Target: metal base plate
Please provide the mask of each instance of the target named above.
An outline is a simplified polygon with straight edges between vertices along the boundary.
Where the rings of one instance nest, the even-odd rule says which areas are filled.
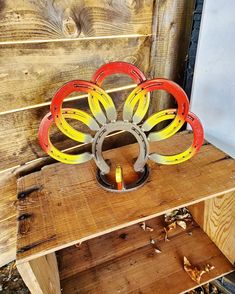
[[[96,177],[98,182],[101,187],[108,191],[113,192],[121,193],[124,192],[132,191],[137,189],[144,185],[147,180],[148,180],[150,173],[150,171],[148,166],[147,163],[144,167],[142,172],[138,172],[139,176],[138,180],[124,186],[123,189],[119,190],[118,189],[116,183],[112,183],[108,182],[107,177],[106,175],[102,173],[98,168],[97,170]]]

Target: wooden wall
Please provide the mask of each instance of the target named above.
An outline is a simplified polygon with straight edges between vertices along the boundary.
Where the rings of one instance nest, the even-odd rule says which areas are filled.
[[[191,23],[194,5],[194,0],[104,0],[97,1],[89,0],[17,0],[2,0],[0,4],[0,122],[1,129],[0,136],[0,198],[0,217],[0,265],[14,259],[14,233],[16,229],[15,212],[15,202],[16,198],[15,179],[20,173],[28,173],[50,161],[38,145],[37,132],[41,118],[49,111],[49,104],[56,90],[67,81],[75,79],[90,79],[94,71],[103,64],[112,61],[125,61],[135,64],[149,77],[159,76],[172,79],[181,83],[187,51],[191,27]],[[104,87],[110,94],[118,105],[122,105],[125,98],[134,86],[130,78],[113,76],[107,80]],[[52,136],[52,141],[63,150],[74,146],[73,142],[55,130]],[[152,110],[164,108],[170,105],[170,98],[162,92],[154,95]],[[65,105],[86,107],[86,95],[81,95],[68,98]],[[107,147],[114,146],[121,141],[111,138]]]

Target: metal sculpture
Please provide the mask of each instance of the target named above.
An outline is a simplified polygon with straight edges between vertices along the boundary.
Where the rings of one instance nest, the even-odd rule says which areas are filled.
[[[91,82],[80,80],[74,80],[67,83],[58,90],[51,103],[51,111],[42,119],[39,130],[39,141],[43,150],[53,158],[64,163],[71,164],[79,164],[94,159],[97,166],[97,181],[107,190],[120,192],[132,190],[144,184],[148,177],[149,173],[149,169],[147,163],[149,159],[157,163],[171,165],[183,162],[195,155],[202,145],[204,136],[202,126],[199,120],[193,113],[189,112],[189,102],[187,96],[181,87],[175,83],[167,79],[159,78],[148,80],[138,68],[131,64],[123,62],[113,62],[101,66],[94,74]],[[139,175],[138,180],[126,185],[122,175],[122,170],[121,166],[116,166],[115,183],[110,183],[107,179],[106,175],[110,173],[110,165],[104,159],[102,153],[103,140],[111,133],[122,130],[131,133],[136,139],[139,145],[139,155],[134,164],[134,169]],[[117,120],[117,112],[112,99],[101,87],[104,80],[111,74],[126,74],[130,76],[137,85],[137,86],[126,99],[123,110],[123,120]],[[194,138],[191,146],[183,152],[173,155],[163,155],[156,153],[150,153],[149,148],[149,142],[154,141],[159,141],[171,137],[182,127],[185,122],[189,124],[193,130]],[[49,133],[50,127],[54,122],[63,134],[80,143],[92,143],[92,152],[85,152],[81,154],[74,155],[65,153],[60,151],[51,143]],[[177,103],[177,109],[166,109],[153,114],[143,122],[142,121],[147,113],[150,102],[150,93],[156,90],[165,90],[174,97]],[[84,92],[88,94],[88,103],[93,117],[80,109],[62,108],[63,100],[73,92]],[[94,138],[89,134],[74,129],[66,120],[66,118],[78,120],[88,126],[91,130],[96,132]],[[150,131],[159,123],[167,120],[173,120],[168,126],[159,131]]]

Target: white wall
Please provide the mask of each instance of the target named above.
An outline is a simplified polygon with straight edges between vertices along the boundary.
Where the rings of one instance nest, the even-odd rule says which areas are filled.
[[[196,62],[191,99],[191,109],[200,119],[204,127],[206,139],[213,144],[235,158],[235,0],[204,0],[203,14],[200,32]]]

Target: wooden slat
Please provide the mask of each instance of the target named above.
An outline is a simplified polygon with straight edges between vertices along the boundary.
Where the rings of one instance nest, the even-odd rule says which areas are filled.
[[[1,89],[0,98],[0,112],[8,111],[50,101],[53,97],[58,88],[68,81],[77,79],[90,80],[95,71],[102,65],[111,61],[125,61],[133,63],[146,73],[149,65],[150,43],[150,37],[142,37],[131,38],[125,37],[116,39],[90,40],[81,40],[69,42],[58,42],[30,44],[0,45],[1,54],[0,65],[0,85]],[[125,77],[120,80],[114,75],[104,84],[104,89],[109,89],[133,83],[129,78]]]
[[[16,200],[16,177],[10,173],[6,173],[0,174],[0,267],[15,259],[16,255],[16,230],[17,232],[16,225],[16,204],[15,206]]]
[[[28,288],[32,294],[57,294],[61,293],[60,282],[59,278],[57,262],[56,258],[55,253],[51,253],[51,254],[44,256],[38,258],[32,261],[21,264],[16,266],[23,279]]]
[[[172,237],[170,242],[159,242],[162,252],[161,254],[154,254],[151,246],[147,245],[132,252],[82,272],[62,281],[63,293],[123,293],[166,293],[173,294],[185,292],[197,286],[195,282],[191,280],[183,268],[183,257],[185,256],[195,265],[201,267],[208,263],[215,266],[215,269],[203,276],[201,282],[203,283],[229,272],[233,270],[233,267],[214,244],[200,228],[195,228],[190,230],[193,235],[189,235],[187,231]]]
[[[229,260],[233,264],[235,264],[235,229],[235,193],[233,192],[221,196],[213,198],[191,206],[190,209],[194,217],[198,220],[200,225],[203,229],[218,247]]]
[[[99,1],[87,0],[72,1],[74,0],[62,1],[58,0],[54,1],[48,1],[44,0],[39,2],[36,0],[31,1],[18,0],[16,5],[14,1],[6,0],[1,4],[0,38],[0,42],[35,40],[42,40],[68,38],[96,37],[105,36],[133,34],[151,34],[152,12],[153,0],[135,1],[130,0],[124,1],[107,1],[103,0]]]
[[[185,61],[186,61],[191,32],[191,26],[195,0],[157,0],[155,3],[155,11],[153,21],[153,41],[151,51],[150,71],[152,77],[162,77],[170,79],[182,85],[183,83]],[[166,109],[173,105],[173,99],[165,92],[159,91],[154,93],[154,97],[157,97],[153,110],[158,109]]]
[[[160,216],[146,222],[146,225],[153,229],[153,231],[144,231],[140,226],[140,224],[133,225],[87,241],[83,243],[78,247],[78,245],[69,247],[61,250],[57,252],[57,258],[59,266],[60,278],[62,280],[88,269],[104,263],[108,261],[113,260],[121,256],[128,254],[133,251],[145,246],[150,245],[150,239],[154,240],[160,250],[159,242],[164,240],[165,236],[163,227],[167,225],[164,222],[164,217]],[[170,240],[174,236],[182,233],[183,229],[178,226],[167,234]],[[187,230],[189,230],[196,225],[193,224],[188,224]]]
[[[40,123],[45,114],[50,110],[49,106],[44,106],[39,108],[29,109],[22,111],[0,115],[0,123],[1,127],[0,140],[0,155],[1,159],[0,166],[0,170],[1,170],[23,164],[27,162],[41,157],[46,155],[39,145],[38,136],[38,131]],[[57,147],[62,150],[79,144],[65,136],[55,127],[52,132],[51,140]],[[115,92],[110,94],[115,104],[121,119],[121,114],[125,99],[132,90],[128,90]],[[75,101],[63,103],[64,107],[80,108],[81,109],[89,112],[88,107],[87,98],[83,98]],[[88,133],[89,129],[82,124],[74,121],[71,124]]]
[[[233,177],[235,172],[235,161],[211,145],[204,145],[198,154],[189,161],[179,165],[166,166],[150,163],[151,171],[151,177],[148,183],[136,191],[122,194],[115,194],[104,191],[96,182],[95,167],[92,161],[79,166],[69,166],[58,163],[45,167],[40,171],[21,178],[18,183],[18,191],[24,191],[36,185],[41,189],[27,196],[27,202],[20,207],[20,213],[30,214],[26,221],[28,229],[25,233],[25,221],[21,231],[21,223],[19,224],[18,243],[18,257],[19,261],[25,261],[100,235],[155,217],[175,208],[185,206],[235,190]],[[109,158],[113,165],[121,163],[124,169],[124,175],[132,176],[132,166],[131,159],[138,154],[138,145],[131,145],[105,152],[105,158]],[[171,151],[172,153],[189,145],[193,135],[185,133],[173,137],[171,141],[161,142],[161,144],[153,143],[152,148],[162,153]]]

